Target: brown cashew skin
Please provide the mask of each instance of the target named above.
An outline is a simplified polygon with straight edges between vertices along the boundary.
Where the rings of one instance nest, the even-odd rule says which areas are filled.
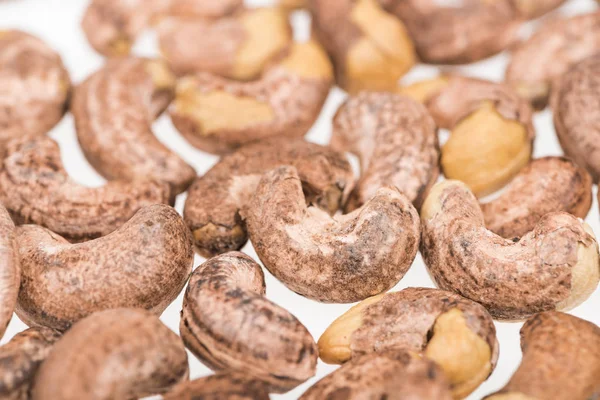
[[[55,342],[59,340],[61,336],[59,332],[49,328],[39,327],[28,329],[15,335],[8,343],[0,347],[0,397],[4,400],[29,400],[31,387],[32,383],[40,365],[48,356]]]
[[[243,374],[232,372],[224,372],[187,382],[177,386],[174,390],[163,396],[163,400],[269,400],[269,395],[264,383],[253,379]]]
[[[515,241],[504,239],[488,231],[485,227],[483,214],[477,200],[466,186],[456,181],[446,181],[436,185],[431,191],[421,211],[422,229],[421,253],[432,278],[441,289],[453,291],[485,306],[495,319],[506,320],[525,319],[538,312],[554,310],[568,310],[582,303],[593,293],[600,279],[600,268],[597,242],[589,226],[577,218],[564,212],[545,214],[532,231]]]
[[[6,141],[25,135],[44,135],[61,120],[67,108],[71,85],[68,73],[59,55],[43,41],[27,33],[15,30],[0,31],[0,85],[3,93],[0,99],[0,145],[3,146]]]
[[[17,139],[10,141],[6,148],[0,174],[0,199],[17,224],[34,224],[43,226],[72,242],[78,242],[97,238],[109,234],[129,220],[142,207],[154,204],[169,202],[169,185],[155,181],[141,181],[137,182],[113,181],[100,188],[88,188],[80,185],[70,178],[63,166],[58,144],[47,136]]]
[[[15,310],[20,283],[20,266],[15,231],[15,226],[7,210],[0,204],[0,306],[0,338],[3,336]]]
[[[600,46],[600,12],[596,12],[548,20],[527,40],[518,45],[512,52],[512,56],[506,70],[505,81],[514,88],[523,97],[529,100],[536,109],[546,108],[552,85],[575,64],[597,53]]]
[[[362,207],[348,214],[334,217],[315,207],[307,207],[301,181],[295,167],[283,166],[270,171],[263,176],[249,205],[241,215],[246,219],[249,235],[256,252],[267,269],[290,289],[301,295],[318,301],[332,303],[348,303],[358,301],[390,289],[403,277],[415,258],[419,242],[420,228],[418,215],[410,200],[393,187],[383,187]]]
[[[377,399],[398,400],[428,400],[432,399],[445,400],[451,400],[452,398],[448,383],[443,373],[435,363],[427,359],[422,359],[415,355],[402,351],[390,351],[363,356],[344,365],[318,382],[299,398],[302,400],[340,399],[353,400]]]
[[[575,65],[558,80],[553,87],[551,99],[551,105],[555,127],[559,141],[565,153],[574,159],[578,164],[587,169],[597,184],[600,179],[600,72],[600,53]],[[600,27],[600,18],[597,23]]]
[[[158,318],[145,310],[118,308],[95,313],[76,323],[56,344],[36,375],[32,392],[32,400],[77,400],[81,399],[92,400],[127,399],[143,397],[166,392],[176,385],[188,380],[188,363],[185,349],[179,337],[164,325]]]
[[[268,384],[270,390],[276,392],[287,392],[315,375],[318,355],[317,346],[307,329],[290,313],[265,298],[266,289],[262,270],[256,262],[242,253],[230,252],[208,260],[194,271],[185,294],[180,327],[181,336],[188,349],[211,369],[239,371]]]
[[[531,400],[542,399],[565,400],[582,400],[595,399],[600,393],[600,328],[594,324],[568,314],[557,312],[544,312],[534,316],[525,323],[520,331],[523,356],[520,366],[505,387],[484,399],[489,400]]]
[[[85,243],[72,244],[45,228],[33,225],[25,225],[17,228],[17,239],[22,270],[22,279],[16,311],[20,319],[30,326],[46,326],[62,331],[66,330],[75,322],[96,311],[120,307],[131,307],[147,309],[158,315],[174,300],[183,288],[191,271],[193,256],[191,236],[182,219],[173,208],[165,205],[153,205],[141,209],[124,225],[109,235]]]
[[[361,165],[361,177],[346,207],[347,212],[360,207],[373,197],[379,188],[388,185],[394,185],[419,208],[431,186],[435,183],[439,175],[439,147],[435,122],[423,106],[410,98],[391,93],[375,92],[362,92],[357,95],[349,98],[340,108],[334,117],[331,147],[339,151],[348,151],[358,155]]]
[[[105,66],[90,76],[76,88],[72,103],[72,110],[76,125],[78,141],[87,159],[94,168],[108,180],[132,180],[153,179],[169,183],[173,196],[186,190],[196,175],[194,169],[160,142],[151,131],[151,123],[167,106],[172,99],[175,79],[168,67],[160,61],[133,57],[110,59]]]

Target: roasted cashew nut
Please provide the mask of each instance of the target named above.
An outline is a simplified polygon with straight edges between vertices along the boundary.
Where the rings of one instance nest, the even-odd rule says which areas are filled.
[[[350,164],[343,156],[328,148],[299,139],[276,138],[244,146],[235,152],[224,157],[203,176],[196,179],[190,188],[184,210],[184,219],[194,235],[194,242],[200,254],[209,257],[229,251],[242,249],[247,240],[246,226],[239,213],[249,202],[263,173],[282,165],[293,165],[297,169],[308,203],[315,205],[331,214],[335,213],[346,201],[354,179]]]
[[[16,306],[20,283],[20,266],[17,245],[15,238],[15,226],[9,214],[4,206],[0,205],[0,307],[0,339],[4,334],[6,329],[11,319]]]
[[[498,345],[492,318],[482,306],[453,293],[435,289],[419,288],[409,288],[399,292],[389,293],[367,299],[352,308],[332,323],[318,341],[319,353],[322,360],[328,363],[344,363],[366,354],[383,352],[396,349],[404,349],[410,352],[418,353],[437,363],[448,379],[454,398],[463,398],[477,388],[492,373],[498,358]]]
[[[154,204],[169,202],[169,188],[167,184],[154,181],[143,181],[135,182],[113,181],[100,188],[89,188],[79,185],[69,177],[62,164],[59,147],[55,141],[46,136],[15,139],[7,144],[0,174],[0,199],[17,224],[34,224],[44,226],[70,241],[83,241],[107,235],[125,223],[142,207]]]
[[[33,225],[26,225],[18,228],[16,237],[22,269],[22,279],[16,311],[21,320],[31,326],[46,326],[63,331],[69,328],[76,321],[96,311],[119,307],[131,307],[147,309],[158,315],[175,299],[182,289],[191,271],[193,256],[191,236],[182,219],[173,208],[165,205],[154,205],[140,209],[126,224],[107,236],[79,244],[69,244],[66,240],[44,228]]]
[[[566,2],[566,0],[510,0],[515,8],[519,15],[527,19],[533,19],[541,16],[557,8]]]
[[[185,349],[179,337],[159,321],[157,317],[146,311],[137,309],[118,308],[95,313],[76,323],[54,346],[51,353],[41,366],[35,378],[32,393],[32,400],[60,399],[65,400],[102,400],[138,398],[165,392],[188,379],[188,364]]]
[[[243,374],[232,372],[223,372],[218,374],[198,379],[178,385],[174,390],[163,396],[163,400],[269,400],[268,392],[264,383],[253,379]]]
[[[571,309],[585,301],[596,288],[600,279],[600,268],[597,242],[589,226],[577,218],[564,212],[546,214],[537,224],[534,229],[517,241],[507,240],[488,231],[485,227],[483,214],[475,197],[465,185],[456,181],[443,181],[433,187],[421,211],[422,231],[421,253],[431,276],[440,288],[453,291],[485,306],[495,319],[523,319],[542,311]]]
[[[284,166],[271,171],[263,176],[249,205],[242,215],[246,220],[249,235],[256,252],[267,269],[290,289],[305,297],[324,302],[347,303],[358,301],[388,290],[402,278],[415,258],[419,242],[420,230],[418,214],[408,199],[395,188],[387,187],[379,189],[371,199],[360,208],[348,214],[334,217],[315,207],[307,207],[300,179],[294,167]]]
[[[283,59],[269,68],[258,81],[246,82],[236,82],[205,73],[201,73],[181,79],[178,83],[176,91],[176,99],[170,108],[170,112],[174,125],[193,146],[212,153],[225,153],[250,142],[275,136],[291,138],[304,136],[312,126],[318,116],[330,90],[332,75],[331,64],[321,47],[314,40],[303,43],[295,43]]]
[[[526,321],[521,330],[521,344],[523,356],[520,366],[503,389],[484,399],[489,400],[540,400],[544,399],[563,400],[582,400],[595,399],[600,393],[600,328],[592,323],[567,314],[556,312],[543,312]]]
[[[286,392],[315,375],[318,354],[316,344],[307,329],[290,313],[266,299],[264,276],[261,267],[249,257],[239,252],[231,252],[210,259],[194,271],[185,294],[180,327],[181,337],[188,348],[202,361],[212,369],[239,371],[268,384],[271,391]]]
[[[161,61],[130,57],[110,60],[104,67],[92,75],[75,89],[72,105],[79,143],[86,157],[95,169],[107,179],[132,180],[153,179],[169,183],[173,195],[181,193],[189,186],[196,175],[194,169],[160,143],[151,130],[152,121],[166,108],[172,97],[175,79],[170,70]]]

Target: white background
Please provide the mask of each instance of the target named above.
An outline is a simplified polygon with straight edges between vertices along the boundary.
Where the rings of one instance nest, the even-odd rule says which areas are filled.
[[[88,44],[80,28],[80,21],[88,2],[84,0],[0,0],[0,29],[17,28],[41,37],[61,54],[74,82],[78,83],[91,73],[102,66],[104,59],[94,52]],[[351,306],[321,304],[304,298],[290,291],[265,271],[268,298],[289,310],[305,324],[316,340],[331,322]],[[478,399],[504,385],[520,362],[519,329],[523,323],[496,323],[500,347],[500,360],[493,374],[469,399]],[[78,147],[72,117],[67,115],[49,134],[60,143],[64,165],[74,179],[83,184],[91,186],[102,185],[104,181],[89,165]],[[188,145],[173,127],[168,117],[164,114],[154,126],[157,137],[197,169],[198,174],[202,174],[216,162],[217,157],[201,152]],[[536,115],[534,120],[537,133],[534,156],[557,155],[562,154],[555,135],[550,114],[547,110]],[[311,141],[324,144],[329,142],[332,115],[346,96],[340,89],[333,89],[319,120],[307,137]],[[452,69],[468,75],[497,80],[502,79],[508,55],[502,54],[478,63]],[[393,290],[398,290],[411,286],[434,287],[419,255],[408,273]],[[600,325],[600,289],[596,291],[584,304],[571,313]],[[295,399],[318,379],[333,371],[335,367],[319,362],[316,377],[285,395],[273,395],[272,399]],[[571,0],[557,12],[568,15],[585,12],[598,8],[592,0]],[[182,302],[180,296],[163,314],[162,321],[178,333],[179,317]],[[157,55],[155,38],[150,31],[139,40],[135,48],[135,54],[151,56]],[[308,38],[309,16],[298,12],[293,17],[297,38]],[[407,82],[435,75],[439,69],[429,66],[417,66],[403,80]],[[192,379],[206,375],[211,371],[189,354]],[[594,196],[594,203],[586,220],[598,235],[600,229],[597,200]],[[7,342],[15,333],[27,328],[15,315],[1,343]],[[539,21],[535,21],[523,27],[523,35],[527,36]],[[177,200],[176,209],[182,211],[185,195],[180,195]],[[254,250],[248,244],[243,250],[255,258]],[[249,1],[251,6],[267,4],[264,0]],[[195,267],[204,260],[196,255]]]

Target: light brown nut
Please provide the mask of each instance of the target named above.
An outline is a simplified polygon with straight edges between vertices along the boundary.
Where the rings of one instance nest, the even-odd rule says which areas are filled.
[[[194,242],[199,253],[206,258],[229,251],[241,249],[247,241],[246,226],[239,213],[248,203],[257,186],[262,174],[278,166],[289,165],[296,167],[305,193],[307,202],[333,214],[345,203],[353,184],[353,173],[350,165],[342,155],[326,147],[307,142],[301,139],[276,138],[247,145],[233,153],[224,157],[203,176],[198,178],[190,188],[184,209],[184,219],[194,235]]]
[[[250,142],[275,136],[291,138],[304,136],[312,126],[319,114],[329,92],[332,79],[331,64],[321,47],[314,41],[294,44],[287,55],[279,62],[268,69],[260,80],[249,82],[241,82],[231,81],[205,72],[181,79],[177,84],[176,99],[170,108],[170,112],[174,125],[193,146],[212,153],[225,153]]]
[[[75,89],[72,105],[79,143],[86,157],[95,169],[107,179],[132,180],[154,179],[170,184],[173,196],[182,192],[191,184],[196,172],[178,156],[165,147],[152,133],[151,128],[152,121],[166,108],[172,98],[175,82],[175,78],[165,64],[157,60],[130,57],[109,60],[104,67],[92,75]]]
[[[450,292],[435,289],[421,288],[409,288],[401,291],[373,297],[365,300],[341,316],[328,327],[319,340],[318,344],[320,357],[327,363],[343,363],[366,354],[383,352],[396,349],[404,349],[410,352],[418,353],[436,362],[445,373],[455,398],[464,398],[479,386],[491,373],[495,367],[498,357],[498,344],[492,319],[486,310],[480,305]]]
[[[2,92],[0,99],[0,146],[10,139],[27,135],[45,135],[63,116],[67,108],[71,84],[69,76],[59,55],[45,43],[39,39],[26,33],[14,30],[4,31],[0,30],[0,85]]]
[[[542,399],[565,400],[585,400],[597,398],[600,393],[600,328],[592,323],[567,314],[556,312],[545,312],[537,315],[527,321],[521,329],[521,345],[523,352],[523,358],[519,367],[505,387],[485,399],[490,400],[527,400]]]
[[[556,131],[562,147],[566,154],[571,157],[580,165],[588,170],[596,183],[600,180],[600,53],[575,65],[555,83],[552,92],[551,103]],[[600,17],[597,23],[600,27]]]
[[[349,214],[334,217],[315,207],[307,207],[300,180],[294,167],[284,166],[271,171],[263,176],[249,205],[242,215],[246,219],[249,235],[256,252],[267,269],[290,289],[306,297],[323,302],[346,303],[358,301],[385,291],[393,286],[403,277],[415,258],[419,241],[420,230],[418,214],[410,201],[395,188],[389,187],[381,188],[365,205]]]
[[[99,400],[139,398],[154,394],[166,392],[174,386],[188,379],[188,365],[186,352],[180,338],[159,321],[157,317],[144,310],[119,308],[97,312],[78,322],[56,343],[49,356],[41,366],[35,378],[32,393],[32,400],[60,399],[65,400]]]
[[[491,231],[505,238],[520,238],[533,229],[544,215],[553,212],[567,212],[579,218],[585,218],[590,210],[592,199],[592,179],[588,173],[569,159],[562,157],[545,157],[534,160],[521,171],[497,199],[481,205],[486,227]]]
[[[485,227],[483,214],[476,199],[466,186],[456,181],[443,181],[432,189],[421,211],[422,231],[421,253],[432,277],[440,288],[456,292],[485,306],[496,319],[523,319],[542,311],[571,309],[585,301],[596,288],[600,279],[600,268],[597,242],[590,227],[582,221],[567,213],[547,213],[537,224],[534,230],[528,233],[516,242],[502,238],[488,231]]]
[[[174,390],[163,396],[164,400],[269,400],[269,396],[264,383],[248,377],[249,376],[233,372],[223,372],[218,374],[198,379],[178,385]]]
[[[188,348],[211,369],[239,371],[267,383],[271,391],[286,392],[315,375],[318,354],[316,344],[307,329],[290,313],[265,298],[266,289],[262,270],[256,262],[242,253],[230,252],[208,260],[194,271],[185,294],[180,327],[181,337]]]
[[[217,1],[211,0],[155,0],[163,5],[164,10],[161,16],[177,16],[197,18],[214,19],[222,18],[233,14],[244,9],[244,0],[221,0]]]
[[[555,9],[564,4],[566,0],[511,0],[512,3],[516,10],[518,14],[524,18],[529,19],[533,19],[541,16]]]
[[[29,400],[31,385],[40,365],[46,358],[49,354],[54,343],[60,339],[61,334],[53,329],[40,327],[41,328],[31,328],[17,334],[6,344],[0,347],[0,397],[4,400]]]
[[[356,96],[348,99],[340,108],[334,118],[331,147],[340,151],[350,151],[359,157],[362,171],[360,180],[352,195],[346,209],[352,210],[361,206],[374,196],[378,189],[387,185],[394,185],[419,208],[431,186],[435,183],[439,175],[439,148],[435,123],[425,108],[409,98],[390,93],[374,92],[363,92]]]
[[[309,0],[278,0],[277,2],[278,6],[279,6],[286,10],[290,11],[302,9],[307,9]]]
[[[17,228],[17,239],[22,270],[22,280],[16,311],[21,320],[31,326],[45,326],[64,331],[75,322],[96,311],[124,306],[147,309],[158,315],[174,300],[182,289],[191,271],[193,256],[191,236],[183,221],[174,209],[165,205],[154,205],[141,209],[123,226],[107,236],[80,244],[69,244],[66,240],[42,227],[27,225]]]
[[[169,188],[167,184],[154,181],[143,181],[135,182],[113,181],[100,188],[90,188],[79,185],[69,177],[62,164],[59,147],[55,141],[45,136],[16,139],[8,143],[0,172],[0,199],[17,224],[35,224],[44,226],[70,241],[83,241],[107,235],[125,223],[142,207],[154,204],[169,202]]]
[[[17,296],[20,284],[20,266],[18,254],[17,244],[15,240],[15,226],[9,214],[4,206],[0,205],[0,306],[0,339],[4,334],[6,329],[12,317],[17,301]]]
[[[566,18],[551,19],[544,23],[530,38],[519,45],[512,53],[511,62],[507,65],[505,80],[523,97],[529,100],[535,108],[541,109],[546,106],[551,87],[555,79],[566,73],[569,68],[578,62],[597,53],[600,46],[600,12],[594,12]]]
[[[391,90],[396,86],[399,79],[415,64],[416,60],[413,44],[402,22],[382,9],[376,0],[308,0],[313,17],[312,22],[313,32],[329,53],[334,65],[337,83],[348,92],[356,93],[362,90]]]

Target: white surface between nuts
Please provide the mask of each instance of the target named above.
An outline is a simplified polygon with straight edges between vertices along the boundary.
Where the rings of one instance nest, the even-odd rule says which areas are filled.
[[[83,0],[0,0],[0,29],[17,28],[41,37],[61,54],[74,82],[78,83],[91,73],[102,66],[104,59],[91,49],[80,27],[80,21],[88,2]],[[352,306],[321,304],[304,298],[290,291],[266,271],[267,297],[290,311],[304,323],[316,339],[334,319]],[[522,323],[497,323],[496,327],[500,344],[500,359],[493,375],[468,398],[477,399],[502,387],[519,364],[521,356],[519,332]],[[101,185],[104,181],[87,162],[78,146],[72,117],[68,114],[49,134],[59,142],[65,166],[72,177],[81,183],[92,186]],[[161,141],[180,155],[202,175],[218,158],[197,150],[187,144],[174,128],[167,115],[163,115],[155,124],[154,130]],[[562,154],[554,131],[550,110],[536,114],[534,121],[537,134],[534,157]],[[345,96],[341,90],[333,89],[320,118],[307,137],[311,141],[323,144],[328,143],[331,129],[331,118]],[[447,68],[468,75],[501,81],[508,58],[507,54],[503,54],[468,66]],[[410,286],[434,287],[419,255],[413,265],[393,291]],[[570,313],[600,325],[600,289],[596,291],[586,302]],[[272,395],[272,399],[296,399],[310,386],[337,367],[319,362],[317,376],[285,395]],[[598,8],[593,0],[571,0],[556,12],[568,15],[589,11]],[[162,321],[177,333],[182,300],[181,295],[162,315]],[[157,55],[154,35],[149,33],[139,39],[134,51],[137,55]],[[309,17],[301,12],[292,17],[298,38],[308,38]],[[403,81],[408,82],[435,75],[438,69],[430,66],[416,66]],[[210,370],[189,354],[192,379],[210,374]],[[600,223],[596,196],[587,220],[597,235],[600,235]],[[15,315],[1,343],[7,342],[15,333],[27,328]],[[539,21],[533,21],[523,28],[523,34],[528,35]],[[181,213],[186,195],[177,197],[176,209]],[[250,244],[242,250],[256,259],[256,255]],[[253,6],[270,3],[264,0],[247,1]],[[197,255],[194,266],[198,265],[204,260]]]

